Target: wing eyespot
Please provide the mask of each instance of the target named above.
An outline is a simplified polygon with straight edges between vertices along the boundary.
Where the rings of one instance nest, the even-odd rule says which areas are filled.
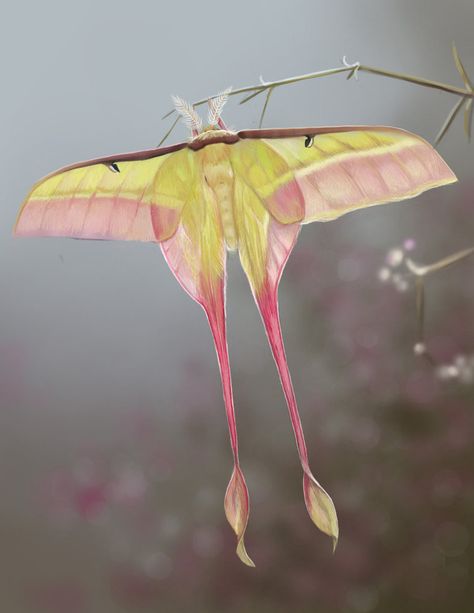
[[[120,170],[117,163],[115,162],[113,162],[107,165],[109,169],[110,170],[115,173],[120,173]]]
[[[305,138],[304,145],[306,148],[309,148],[313,146],[314,141],[314,137],[309,135],[308,134]]]

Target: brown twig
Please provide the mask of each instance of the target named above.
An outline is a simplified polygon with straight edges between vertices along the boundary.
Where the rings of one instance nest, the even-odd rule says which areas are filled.
[[[474,93],[474,88],[461,60],[456,47],[453,42],[452,52],[456,67],[464,83],[464,88],[400,72],[392,71],[371,66],[357,62],[350,64],[343,57],[343,66],[267,82],[260,76],[260,83],[235,89],[228,94],[232,96],[247,94],[239,103],[244,104],[262,93],[267,92],[267,96],[264,105],[260,120],[260,125],[267,109],[270,96],[276,88],[308,80],[339,74],[347,73],[347,79],[357,78],[359,73],[363,72],[393,79],[401,80],[410,83],[446,92],[460,98],[456,103],[439,131],[435,142],[439,143],[446,133],[464,104],[464,127],[466,134],[470,139]],[[193,103],[194,108],[207,103],[208,99],[217,97],[219,93],[199,100]],[[162,140],[160,144],[170,135],[176,125],[174,123],[168,132]],[[176,112],[173,108],[163,116],[163,120]]]

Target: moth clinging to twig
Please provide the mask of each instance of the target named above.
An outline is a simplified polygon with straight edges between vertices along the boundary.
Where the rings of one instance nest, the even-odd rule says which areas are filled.
[[[249,495],[240,463],[226,333],[225,293],[227,251],[237,252],[261,315],[283,387],[303,473],[303,495],[309,515],[318,528],[331,537],[335,548],[339,533],[336,512],[330,496],[312,474],[283,342],[279,318],[277,293],[281,274],[303,224],[315,221],[329,221],[356,209],[410,198],[430,188],[454,182],[456,177],[440,156],[424,139],[400,129],[381,126],[349,126],[231,131],[224,124],[221,115],[229,90],[209,101],[209,126],[204,128],[193,106],[175,97],[176,109],[191,130],[191,140],[170,146],[80,162],[49,175],[35,185],[22,206],[15,229],[16,236],[60,236],[88,239],[148,241],[159,243],[169,267],[186,292],[203,307],[210,326],[218,358],[234,464],[224,503],[226,516],[237,537],[237,554],[245,564],[254,565],[245,549],[244,537],[249,515]]]

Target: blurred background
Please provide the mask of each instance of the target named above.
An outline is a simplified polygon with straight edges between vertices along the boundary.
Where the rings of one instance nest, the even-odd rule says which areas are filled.
[[[156,146],[170,124],[159,119],[170,107],[170,93],[193,101],[231,85],[235,87],[338,66],[343,58],[463,86],[450,55],[454,39],[468,71],[474,76],[474,6],[471,0],[291,1],[169,3],[83,0],[18,2],[3,6],[0,33],[2,65],[0,259],[1,308],[0,345],[0,610],[10,613],[234,612],[389,613],[472,611],[474,595],[474,395],[472,377],[446,381],[413,354],[416,326],[414,288],[379,280],[390,250],[405,245],[413,258],[426,264],[473,243],[474,145],[468,145],[458,117],[439,149],[460,179],[459,183],[400,204],[361,211],[331,223],[304,227],[279,289],[282,324],[314,473],[335,499],[342,534],[336,554],[308,518],[302,497],[301,472],[282,394],[261,322],[236,257],[229,261],[228,324],[242,462],[251,494],[251,514],[245,542],[257,569],[244,568],[235,555],[235,542],[223,512],[223,499],[232,464],[215,354],[205,316],[174,281],[156,244],[11,238],[11,231],[20,203],[34,182],[50,171],[78,160]],[[358,81],[339,76],[289,86],[274,93],[265,120],[266,127],[363,123],[398,125],[432,140],[456,99],[449,94],[362,73]],[[428,279],[427,332],[431,350],[444,364],[474,352],[472,262],[467,261]],[[225,107],[224,120],[236,129],[257,127],[263,99],[239,107],[236,97]],[[171,141],[188,136],[180,126]]]

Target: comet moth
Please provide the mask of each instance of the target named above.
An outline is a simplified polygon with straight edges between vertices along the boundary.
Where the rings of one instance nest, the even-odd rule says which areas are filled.
[[[332,499],[312,473],[283,342],[279,318],[277,293],[280,277],[303,224],[334,219],[356,209],[411,198],[424,191],[456,181],[456,177],[437,152],[424,139],[398,128],[379,126],[349,126],[229,131],[220,116],[229,92],[209,100],[208,127],[204,127],[194,108],[179,98],[174,98],[176,109],[192,132],[189,140],[171,146],[95,159],[65,167],[37,182],[23,203],[14,231],[16,236],[55,236],[88,239],[149,241],[159,243],[168,265],[183,288],[205,310],[217,352],[234,464],[224,501],[225,514],[237,537],[237,555],[247,565],[254,566],[243,542],[249,515],[249,494],[240,464],[226,332],[225,292],[227,252],[237,252],[259,310],[281,380],[303,473],[303,492],[308,514],[319,529],[331,537],[335,548],[338,537],[338,520]]]

